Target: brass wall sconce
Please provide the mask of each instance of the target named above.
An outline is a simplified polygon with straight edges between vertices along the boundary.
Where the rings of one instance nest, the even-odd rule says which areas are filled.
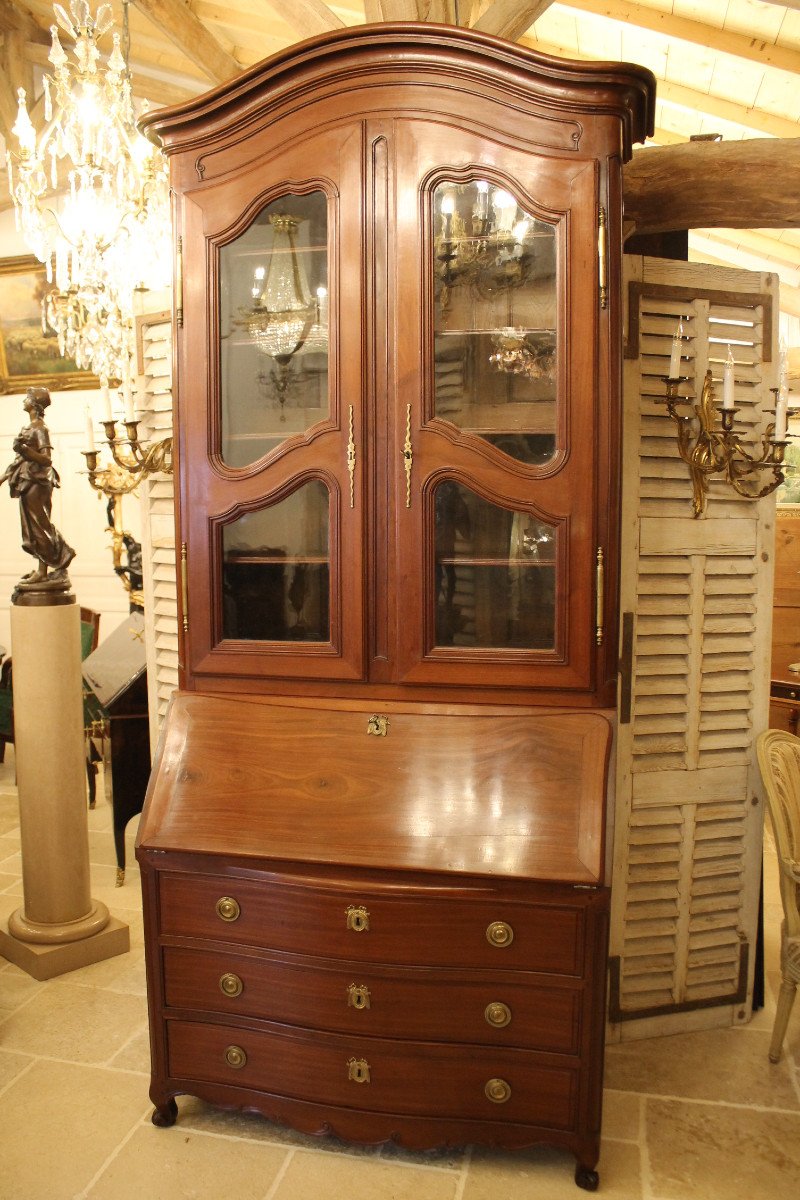
[[[104,380],[101,391],[104,413],[102,421],[107,446],[113,461],[105,466],[99,466],[92,413],[87,406],[86,417],[87,449],[82,452],[86,458],[90,484],[93,489],[110,497],[131,493],[142,480],[155,473],[172,474],[172,438],[168,437],[150,446],[143,445],[139,439],[138,428],[139,422],[135,415],[130,376],[126,375],[121,388],[124,411],[123,423],[126,436],[117,436],[117,420],[112,413],[109,389]]]
[[[738,494],[751,499],[759,499],[773,492],[784,480],[783,465],[785,450],[789,440],[786,433],[786,399],[779,388],[771,389],[775,399],[776,422],[769,423],[762,437],[760,454],[751,453],[743,444],[734,426],[737,409],[732,405],[732,375],[724,379],[724,403],[720,410],[716,405],[711,369],[706,372],[699,404],[678,395],[679,386],[686,377],[679,375],[671,363],[670,375],[663,378],[666,388],[665,404],[677,427],[679,456],[688,466],[692,484],[694,517],[699,517],[705,509],[710,477],[721,474]],[[761,482],[764,471],[772,473],[766,484]],[[693,407],[693,414],[680,411],[684,407]]]

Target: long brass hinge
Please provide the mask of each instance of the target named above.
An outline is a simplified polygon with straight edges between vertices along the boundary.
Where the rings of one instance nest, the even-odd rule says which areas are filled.
[[[596,554],[596,644],[599,646],[603,644],[604,627],[604,553],[602,547],[598,546]]]
[[[604,206],[598,206],[598,237],[597,241],[598,255],[599,293],[600,308],[607,309],[608,299],[607,254],[607,223],[606,210]]]
[[[180,566],[181,603],[182,611],[182,623],[184,632],[188,632],[189,627],[188,604],[188,586],[187,545],[184,541],[181,545]]]
[[[183,327],[184,314],[183,309],[183,259],[182,236],[177,238],[176,261],[175,295],[176,323],[179,328]]]

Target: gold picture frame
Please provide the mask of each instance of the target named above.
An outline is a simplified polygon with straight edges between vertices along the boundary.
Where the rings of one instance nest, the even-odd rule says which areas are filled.
[[[60,356],[56,334],[52,330],[42,331],[41,301],[48,288],[44,266],[32,255],[11,258],[0,258],[0,394],[24,393],[29,386],[45,387],[52,391],[97,388],[100,381],[91,372],[79,370],[73,360]]]

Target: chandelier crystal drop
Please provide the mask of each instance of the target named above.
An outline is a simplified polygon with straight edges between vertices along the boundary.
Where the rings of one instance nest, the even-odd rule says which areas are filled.
[[[164,154],[138,133],[127,61],[122,52],[119,33],[113,33],[111,52],[103,67],[98,41],[112,26],[112,9],[103,3],[94,17],[86,0],[71,0],[69,10],[53,5],[58,26],[74,40],[74,63],[60,43],[57,25],[50,26],[52,75],[44,75],[44,126],[38,133],[29,116],[25,89],[18,89],[18,115],[12,130],[18,147],[7,151],[9,182],[19,232],[46,268],[51,288],[43,304],[43,321],[57,332],[61,353],[108,381],[129,378],[134,347],[133,317],[136,293],[170,285],[169,175]],[[124,0],[125,34],[127,46],[127,4]]]

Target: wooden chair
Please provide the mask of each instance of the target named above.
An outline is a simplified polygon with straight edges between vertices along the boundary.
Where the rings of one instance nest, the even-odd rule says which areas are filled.
[[[782,979],[769,1053],[771,1062],[778,1062],[800,977],[800,738],[782,730],[769,730],[759,736],[757,746],[760,769],[766,792],[779,861],[781,894],[784,913],[781,942],[781,969]]]

